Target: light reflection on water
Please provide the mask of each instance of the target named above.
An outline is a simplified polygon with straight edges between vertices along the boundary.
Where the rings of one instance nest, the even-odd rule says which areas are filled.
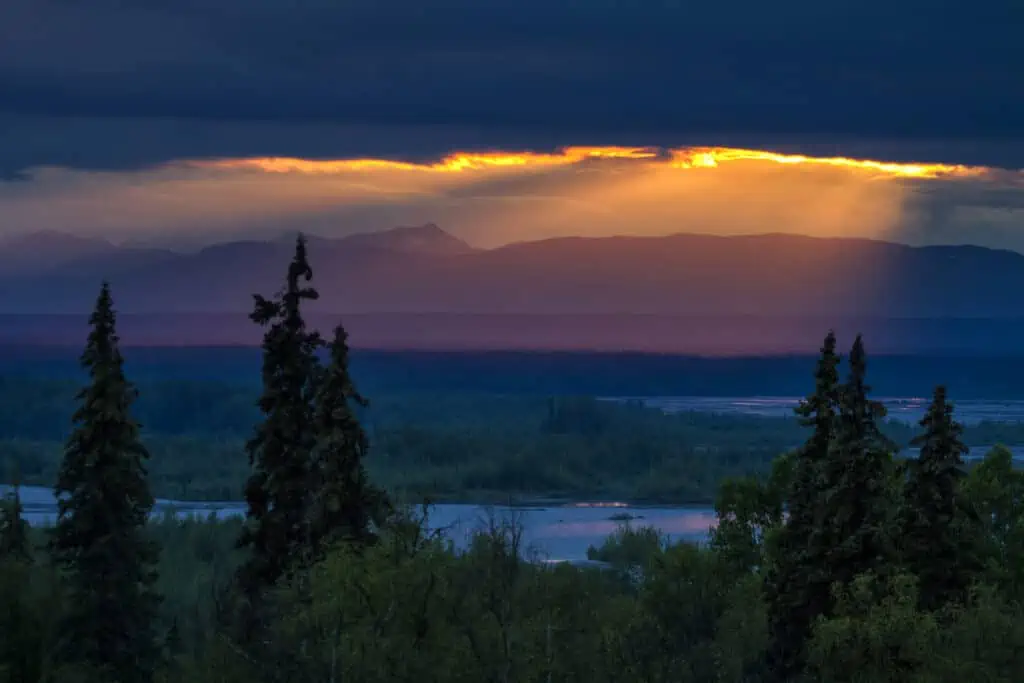
[[[650,519],[645,516],[628,521],[633,527],[654,526],[666,534],[686,536],[703,535],[713,526],[716,520],[713,512],[689,509],[684,509],[669,515],[660,515]],[[595,537],[602,538],[615,532],[624,522],[616,520],[607,519],[595,521],[563,522],[548,525],[539,530],[545,537],[553,538]]]
[[[706,507],[653,508],[621,506],[611,510],[599,507],[571,505],[524,509],[506,508],[489,508],[467,505],[438,505],[431,511],[430,525],[435,528],[444,528],[457,546],[463,547],[474,531],[486,528],[490,514],[501,520],[513,519],[523,526],[523,539],[529,550],[547,558],[572,560],[585,558],[588,546],[598,546],[624,523],[610,518],[627,512],[634,517],[628,523],[635,528],[651,526],[665,534],[671,540],[704,541],[716,521],[713,509]]]
[[[716,521],[713,509],[706,507],[653,508],[645,507],[632,507],[622,503],[611,506],[572,503],[558,506],[517,508],[451,504],[440,504],[431,508],[427,523],[432,529],[443,530],[457,547],[464,548],[473,532],[487,528],[488,520],[514,521],[522,525],[524,543],[528,551],[544,558],[574,560],[585,559],[588,546],[597,546],[625,522],[610,518],[627,515],[633,517],[628,523],[635,528],[652,526],[668,536],[670,540],[703,541]],[[53,523],[57,510],[52,491],[39,487],[21,487],[26,520],[32,525]],[[244,506],[233,502],[203,504],[158,500],[156,515],[172,509],[179,517],[214,515],[220,517],[244,514]],[[5,493],[8,487],[0,486],[0,494]]]
[[[573,560],[584,559],[589,545],[598,546],[624,522],[612,518],[631,516],[630,524],[634,527],[652,526],[673,540],[704,541],[716,521],[713,509],[706,507],[652,508],[631,506],[620,502],[583,502],[555,506],[519,508],[448,504],[433,506],[429,519],[430,528],[444,530],[457,546],[464,547],[473,532],[486,527],[488,518],[513,519],[522,524],[526,545],[544,558]],[[658,397],[607,397],[612,401],[637,400],[670,413],[687,411],[770,417],[791,417],[799,399],[792,397],[746,397],[724,398],[662,396]],[[976,424],[984,420],[1012,422],[1024,421],[1024,401],[957,401],[956,418],[967,424]],[[56,505],[51,490],[40,487],[22,487],[21,494],[27,520],[34,525],[52,523],[56,516]],[[158,500],[156,515],[173,509],[179,517],[214,515],[220,517],[244,514],[244,507],[238,502],[208,503],[203,504]],[[906,422],[918,422],[928,406],[926,398],[883,398],[891,418]],[[971,449],[969,459],[979,458],[991,447],[977,446]],[[1014,455],[1024,462],[1024,447],[1014,447]],[[8,488],[0,485],[0,495]]]

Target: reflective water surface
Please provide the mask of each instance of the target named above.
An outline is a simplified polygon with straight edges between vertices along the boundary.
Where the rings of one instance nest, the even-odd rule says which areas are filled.
[[[439,504],[430,509],[428,519],[429,527],[443,531],[460,547],[464,547],[469,536],[476,530],[486,528],[490,520],[514,520],[522,526],[524,544],[528,551],[542,558],[574,560],[585,558],[588,545],[598,545],[629,517],[633,526],[653,526],[674,539],[704,540],[715,521],[714,511],[708,507],[653,508],[614,504],[575,503],[555,506],[517,508],[451,504]],[[56,502],[51,490],[44,488],[27,486],[20,489],[26,519],[33,525],[52,523],[57,515]],[[238,502],[202,503],[161,500],[157,502],[156,515],[172,510],[179,516],[206,515],[227,516],[244,514],[244,506]],[[0,486],[0,494],[9,488]]]

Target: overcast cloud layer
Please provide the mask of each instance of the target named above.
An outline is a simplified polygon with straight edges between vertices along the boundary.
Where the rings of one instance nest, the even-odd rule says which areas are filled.
[[[262,157],[436,159],[455,150],[551,150],[570,145],[727,146],[897,161],[945,162],[1012,170],[1024,168],[1023,4],[1009,0],[705,2],[665,0],[216,0],[3,0],[0,4],[0,236],[51,228],[128,241],[183,245],[300,229],[332,235],[433,221],[481,246],[556,235],[655,234],[685,231],[732,233],[779,231],[881,237],[915,243],[964,242],[1024,249],[1024,192],[1017,172],[954,180],[896,180],[844,169],[795,168],[760,162],[687,172],[643,160],[442,176],[424,171],[314,174],[189,165],[188,160]]]
[[[543,147],[570,144],[690,144],[782,146],[811,141],[832,152],[889,151],[887,155],[1019,167],[1021,160],[1024,54],[1018,45],[1024,5],[1010,0],[868,0],[860,2],[619,0],[293,0],[3,0],[0,13],[0,166],[9,176],[39,163],[104,168],[143,165],[186,156],[399,156],[434,155],[462,146]]]

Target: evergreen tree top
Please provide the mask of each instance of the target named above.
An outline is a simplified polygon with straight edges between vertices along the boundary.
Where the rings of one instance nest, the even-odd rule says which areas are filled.
[[[85,348],[80,358],[82,364],[93,376],[101,366],[111,366],[116,370],[120,370],[123,361],[118,346],[120,340],[116,332],[116,318],[109,283],[104,281],[89,320],[90,329]]]
[[[359,405],[364,407],[369,404],[368,400],[361,395],[356,388],[349,372],[349,357],[348,334],[343,325],[339,325],[334,328],[333,340],[330,346],[330,364],[326,380],[327,384],[325,388],[338,390],[345,398],[350,399]],[[331,387],[332,383],[337,383],[337,387]]]
[[[850,374],[850,384],[859,388],[865,396],[869,388],[866,385],[866,352],[864,346],[862,334],[858,334],[855,339],[849,358]]]
[[[256,294],[251,320],[264,327],[262,372],[263,388],[258,405],[264,417],[246,446],[252,470],[246,485],[247,520],[238,545],[250,548],[252,554],[240,570],[239,579],[243,591],[253,600],[260,591],[274,585],[305,551],[307,534],[306,510],[309,497],[311,459],[316,440],[313,402],[323,370],[315,353],[323,343],[317,331],[307,329],[302,310],[303,301],[317,299],[317,291],[303,282],[312,280],[313,272],[308,262],[305,237],[300,234],[285,279],[285,286],[271,300]]]
[[[297,238],[294,256],[288,270],[286,288],[283,298],[283,304],[290,322],[298,322],[302,320],[299,314],[299,308],[302,300],[315,300],[319,298],[318,291],[311,287],[304,287],[300,286],[300,280],[311,281],[313,277],[313,271],[308,261],[305,236],[300,233]]]
[[[289,290],[293,290],[298,288],[298,283],[300,278],[308,281],[312,280],[313,272],[308,260],[306,245],[307,241],[303,233],[299,233],[296,240],[296,246],[294,255],[288,271],[288,280]]]
[[[963,427],[954,417],[954,406],[949,402],[946,386],[940,385],[934,389],[932,402],[919,424],[925,430],[911,441],[911,445],[922,448],[919,458],[925,460],[937,456],[949,458],[957,465],[963,465],[962,457],[968,453],[969,449],[961,440]]]
[[[849,377],[841,389],[840,406],[840,422],[845,438],[850,444],[870,442],[882,450],[894,450],[895,444],[883,435],[876,422],[886,416],[887,411],[883,403],[869,398],[871,388],[866,381],[867,359],[862,335],[858,334],[851,350],[849,358]]]
[[[839,383],[838,367],[840,360],[836,352],[837,342],[834,331],[830,330],[824,340],[814,374],[815,380],[815,390],[801,401],[794,411],[802,418],[801,422],[806,426],[829,428],[834,415],[834,409],[837,398]]]
[[[154,633],[160,599],[154,589],[159,549],[145,529],[154,501],[148,484],[145,462],[149,455],[139,438],[139,427],[129,411],[136,392],[124,376],[109,285],[104,281],[90,321],[92,328],[80,361],[89,371],[90,383],[77,394],[78,406],[73,415],[74,428],[66,443],[55,486],[58,503],[57,522],[50,531],[50,554],[61,572],[66,591],[66,604],[56,625],[57,639],[53,657],[57,665],[109,672],[109,679],[127,683],[151,683],[159,652]]]
[[[23,518],[23,508],[20,497],[19,486],[14,485],[11,492],[5,495],[0,500],[0,561],[7,559],[25,561],[31,558],[31,545],[29,539],[28,524]]]
[[[260,325],[267,325],[276,318],[280,317],[284,319],[284,326],[292,332],[296,332],[306,328],[301,313],[301,301],[306,300],[316,300],[320,296],[315,288],[302,286],[301,281],[310,282],[313,277],[313,271],[308,261],[305,236],[300,233],[296,241],[295,251],[289,266],[284,287],[272,301],[259,294],[253,295],[255,305],[249,319]]]

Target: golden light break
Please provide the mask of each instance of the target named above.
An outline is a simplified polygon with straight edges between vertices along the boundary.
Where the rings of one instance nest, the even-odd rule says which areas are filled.
[[[714,147],[689,147],[663,151],[653,147],[566,147],[555,153],[518,152],[455,152],[433,163],[420,163],[375,159],[310,160],[284,157],[273,157],[191,162],[195,165],[208,168],[253,170],[274,173],[330,174],[357,171],[385,170],[454,173],[492,169],[523,169],[565,166],[595,160],[631,160],[664,165],[678,169],[712,169],[732,162],[767,162],[786,165],[807,165],[835,167],[867,172],[880,176],[912,178],[975,177],[984,175],[990,171],[984,167],[944,164],[902,163],[840,157],[816,157],[745,149]]]

